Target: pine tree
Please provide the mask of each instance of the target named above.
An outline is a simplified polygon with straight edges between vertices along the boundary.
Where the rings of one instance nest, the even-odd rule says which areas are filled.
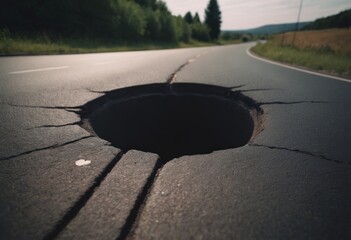
[[[191,13],[192,12],[187,12],[184,17],[185,22],[189,23],[187,24],[192,24],[193,22],[193,17]]]
[[[210,31],[210,36],[212,40],[214,40],[218,39],[220,32],[221,24],[222,22],[221,17],[221,13],[217,0],[210,0],[205,11],[205,23],[208,27]]]
[[[193,18],[193,22],[196,23],[201,23],[201,21],[198,13],[196,12]]]

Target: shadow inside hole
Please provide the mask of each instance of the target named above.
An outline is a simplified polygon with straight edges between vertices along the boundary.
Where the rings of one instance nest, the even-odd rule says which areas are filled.
[[[253,133],[254,127],[254,122],[249,112],[232,99],[209,94],[210,95],[187,92],[174,94],[174,93],[156,93],[149,94],[142,94],[111,101],[106,104],[100,109],[90,116],[90,124],[95,133],[100,137],[108,141],[114,146],[121,149],[125,152],[132,149],[156,153],[165,161],[178,157],[186,155],[203,154],[209,153],[213,151],[239,147],[245,145],[250,139]]]

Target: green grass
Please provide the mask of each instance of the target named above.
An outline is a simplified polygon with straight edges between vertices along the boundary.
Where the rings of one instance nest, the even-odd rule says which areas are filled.
[[[179,47],[179,44],[165,43],[133,43],[113,42],[101,40],[94,40],[74,39],[54,41],[38,39],[10,38],[12,39],[0,39],[0,55],[26,55],[49,54],[60,54],[83,53],[112,52],[126,51],[139,50],[143,50],[162,49]]]
[[[340,75],[346,77],[351,78],[351,55],[347,54],[342,54],[336,53],[327,49],[321,49],[317,50],[313,49],[305,49],[301,50],[291,46],[278,46],[269,42],[265,44],[259,43],[254,47],[252,49],[253,52],[262,57],[281,62],[299,66],[315,70],[332,74]]]
[[[215,46],[222,45],[238,44],[243,42],[240,40],[226,40],[220,39],[214,42],[204,42],[192,40],[191,41],[187,43],[181,42],[179,45],[180,48],[199,47]]]
[[[46,36],[34,37],[31,38],[7,36],[3,31],[0,35],[0,55],[6,56],[7,55],[29,55],[52,54],[62,54],[83,53],[118,52],[123,51],[146,50],[178,48],[201,47],[219,45],[232,44],[238,42],[220,40],[216,42],[201,42],[193,40],[187,43],[177,43],[151,42],[136,42],[132,43],[128,42],[119,42],[101,39],[66,39],[52,40]]]

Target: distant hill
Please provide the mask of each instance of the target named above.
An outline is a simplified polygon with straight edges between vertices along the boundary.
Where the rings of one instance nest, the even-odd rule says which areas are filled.
[[[304,27],[305,30],[317,30],[321,29],[340,28],[344,28],[351,27],[351,9],[347,10],[346,10],[334,15],[323,18],[320,18],[311,23]]]
[[[294,31],[296,28],[296,23],[286,23],[284,24],[278,24],[266,25],[256,28],[244,30],[224,30],[223,33],[242,34],[262,35],[271,34],[276,34],[285,32]],[[304,28],[309,24],[312,22],[300,22],[298,28],[300,30]]]

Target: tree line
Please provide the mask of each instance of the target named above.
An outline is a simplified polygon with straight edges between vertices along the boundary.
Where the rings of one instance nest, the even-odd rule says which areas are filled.
[[[172,15],[165,2],[158,0],[52,0],[48,1],[42,0],[13,0],[7,1],[6,5],[0,8],[0,29],[5,29],[12,33],[26,36],[43,35],[53,38],[61,38],[68,37],[112,39],[127,41],[145,41],[143,40],[170,42],[188,42],[192,39],[203,41],[208,41],[215,40],[219,37],[221,21],[221,12],[217,0],[210,0],[205,11],[205,20],[202,22],[198,14],[193,15],[189,12],[183,16],[176,16]]]
[[[338,28],[347,28],[351,27],[351,9],[349,9],[341,12],[335,15],[330,16],[322,18],[320,18],[311,23],[304,28],[304,30],[317,30],[321,29]]]

